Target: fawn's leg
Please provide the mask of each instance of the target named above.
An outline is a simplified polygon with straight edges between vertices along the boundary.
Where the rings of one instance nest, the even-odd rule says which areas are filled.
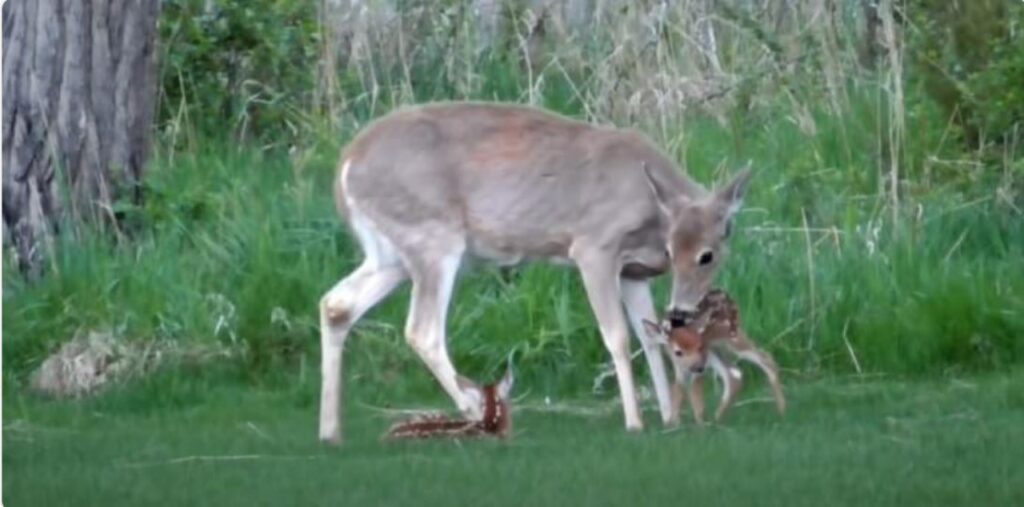
[[[742,376],[739,370],[735,366],[723,359],[716,352],[710,352],[708,356],[708,363],[722,382],[723,384],[723,391],[721,400],[715,414],[715,421],[717,422],[721,420],[725,413],[735,400],[742,386]]]
[[[786,401],[781,388],[777,364],[770,354],[756,347],[746,334],[741,329],[729,342],[735,352],[740,359],[751,362],[764,372],[770,384],[776,404],[777,409],[780,414],[784,414],[786,407]]]
[[[669,425],[678,425],[679,421],[679,415],[681,411],[682,402],[686,399],[685,392],[682,385],[678,383],[673,383],[670,388],[670,399],[672,415]]]
[[[678,424],[682,406],[685,396],[684,386],[688,385],[688,381],[687,376],[679,366],[675,360],[670,361],[673,368],[674,376],[674,380],[671,386],[671,411],[673,424]]]
[[[705,407],[703,390],[703,374],[689,374],[687,383],[688,389],[688,396],[694,419],[697,425],[704,425],[704,415]]]

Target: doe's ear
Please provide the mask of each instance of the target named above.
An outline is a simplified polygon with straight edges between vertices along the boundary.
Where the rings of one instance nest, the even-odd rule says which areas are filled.
[[[664,214],[671,217],[680,213],[685,205],[685,199],[672,189],[670,184],[660,179],[657,173],[650,168],[645,161],[642,165],[642,169],[647,182],[651,189],[659,208]]]
[[[736,174],[730,182],[719,189],[715,193],[715,203],[723,209],[722,216],[724,220],[730,220],[732,216],[741,208],[744,195],[747,187],[752,175],[752,172],[749,165]]]

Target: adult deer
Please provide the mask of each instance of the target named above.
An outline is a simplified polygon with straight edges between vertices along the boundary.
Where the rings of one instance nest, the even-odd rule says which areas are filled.
[[[744,170],[723,188],[712,193],[680,172],[662,153],[638,134],[590,125],[527,107],[474,103],[447,103],[413,107],[388,114],[363,130],[342,153],[334,190],[339,213],[346,219],[366,256],[361,265],[322,296],[320,307],[322,378],[319,436],[324,442],[340,441],[339,407],[342,391],[342,351],[351,327],[367,311],[407,279],[412,280],[412,298],[405,328],[407,341],[460,410],[473,419],[482,417],[482,401],[475,391],[461,388],[446,348],[446,315],[458,269],[467,254],[507,265],[534,258],[577,265],[585,290],[617,375],[627,430],[641,430],[643,425],[636,397],[628,344],[629,326],[641,343],[649,365],[663,422],[674,423],[667,377],[658,344],[646,336],[643,321],[656,319],[647,278],[672,270],[670,318],[683,321],[705,294],[724,252],[731,217],[738,208],[750,173]]]

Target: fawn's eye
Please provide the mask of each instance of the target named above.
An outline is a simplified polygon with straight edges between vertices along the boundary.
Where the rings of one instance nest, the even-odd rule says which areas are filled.
[[[709,250],[704,250],[706,251],[701,252],[697,259],[697,263],[701,266],[705,266],[710,264],[714,261],[714,256],[713,252]]]
[[[675,349],[674,351],[674,355],[678,357],[682,357],[683,355],[683,351],[679,349]]]

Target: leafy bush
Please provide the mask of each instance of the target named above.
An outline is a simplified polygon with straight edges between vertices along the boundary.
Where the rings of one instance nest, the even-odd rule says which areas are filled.
[[[243,139],[251,137],[266,138],[287,132],[290,112],[310,101],[317,69],[319,32],[315,3],[302,0],[253,0],[242,2],[223,0],[166,0],[159,25],[163,51],[161,74],[162,96],[160,111],[160,124],[172,129],[183,126],[193,127],[200,133],[222,133],[226,130]]]
[[[973,0],[969,2],[949,2],[945,0],[914,0],[909,2],[910,22],[908,43],[926,89],[933,98],[945,108],[948,116],[954,116],[961,126],[970,145],[977,146],[986,138],[1001,142],[1006,140],[1024,119],[1024,12],[1024,3],[1001,0]]]

